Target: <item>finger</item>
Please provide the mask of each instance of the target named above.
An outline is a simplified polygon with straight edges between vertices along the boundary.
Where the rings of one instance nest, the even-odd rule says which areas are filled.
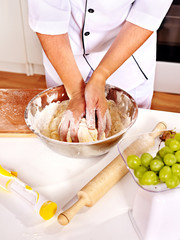
[[[79,142],[78,137],[79,122],[78,120],[75,124],[75,122],[74,117],[72,120],[71,118],[70,125],[70,132],[71,138],[73,142]]]
[[[58,129],[59,136],[61,141],[67,141],[67,135],[70,124],[70,115],[71,115],[69,110],[67,110],[64,114],[60,123]]]
[[[97,111],[97,117],[98,121],[97,119],[98,125],[98,139],[99,141],[102,137],[104,133],[106,125],[106,120],[105,116],[103,117],[102,118],[102,114],[99,108]]]
[[[105,135],[107,137],[111,129],[112,124],[111,117],[109,110],[107,109],[106,113],[105,114],[106,118],[106,122]]]
[[[86,108],[86,117],[87,125],[88,129],[95,129],[96,125],[95,116],[95,108],[90,108],[92,107],[88,106]]]

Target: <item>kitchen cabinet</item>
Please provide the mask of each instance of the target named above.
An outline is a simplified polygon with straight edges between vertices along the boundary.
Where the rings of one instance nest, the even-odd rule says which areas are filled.
[[[27,75],[31,75],[35,73],[39,73],[43,74],[44,72],[42,61],[42,54],[40,44],[35,33],[31,30],[28,24],[28,8],[26,0],[1,0],[0,7],[0,30],[1,28],[0,37],[1,41],[0,48],[0,71],[4,71],[26,73]]]
[[[180,86],[179,82],[180,70],[180,1],[173,1],[173,2],[159,29],[157,36],[157,65],[156,74],[155,89],[156,91],[173,93],[180,94]]]
[[[155,79],[154,90],[159,92],[163,92],[176,94],[180,94],[180,82],[179,84],[180,78],[180,63],[166,62],[164,62],[158,61],[156,65],[156,70]]]
[[[19,0],[1,0],[0,15],[0,30],[1,28],[0,35],[1,42],[0,47],[0,56],[1,66],[7,63],[7,66],[9,63],[20,64],[25,64],[26,62],[25,46],[23,32],[22,22],[21,15],[21,11],[20,7]]]
[[[42,52],[39,40],[38,39],[36,34],[30,29],[28,21],[28,8],[27,1],[21,0],[22,16],[23,23],[24,35],[26,46],[27,54],[27,58],[30,63],[38,65],[42,65],[43,64],[42,57]]]

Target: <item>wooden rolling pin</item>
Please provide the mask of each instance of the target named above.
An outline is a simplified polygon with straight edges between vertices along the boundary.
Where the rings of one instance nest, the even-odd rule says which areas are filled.
[[[128,170],[120,154],[118,156],[108,165],[97,175],[86,185],[78,192],[78,200],[75,204],[65,211],[58,216],[58,220],[60,224],[64,225],[68,224],[77,212],[84,206],[91,207],[111,188],[128,172]],[[165,123],[161,122],[156,125],[153,131],[149,134],[145,134],[132,143],[124,150],[123,155],[127,156],[133,154],[139,155],[147,151],[154,146],[154,139],[158,136],[167,128]]]

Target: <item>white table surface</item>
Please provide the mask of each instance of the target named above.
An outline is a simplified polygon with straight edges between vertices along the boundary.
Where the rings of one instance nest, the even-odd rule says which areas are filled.
[[[48,199],[56,202],[58,206],[57,214],[52,219],[45,221],[25,202],[12,193],[0,189],[0,239],[3,240],[67,240],[75,239],[84,240],[115,239],[130,240],[138,240],[138,237],[132,225],[128,215],[128,211],[131,207],[137,190],[137,185],[133,180],[129,173],[102,198],[91,208],[85,207],[79,212],[67,226],[61,226],[57,221],[57,215],[68,207],[73,201],[71,200],[81,188],[119,154],[116,146],[105,156],[92,159],[76,159],[64,157],[53,152],[37,138],[0,138],[0,165],[10,170],[14,170],[18,172],[18,177],[24,182],[47,197]],[[160,111],[139,109],[139,114],[136,122],[126,135],[140,133],[152,130],[159,121],[165,122],[169,128],[175,128],[180,129],[180,114]]]

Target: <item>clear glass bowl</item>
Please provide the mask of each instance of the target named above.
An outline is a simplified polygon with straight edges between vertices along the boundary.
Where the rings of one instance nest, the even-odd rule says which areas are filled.
[[[132,177],[138,186],[143,189],[150,192],[162,192],[171,190],[176,189],[180,187],[180,185],[179,185],[175,188],[171,189],[167,188],[166,184],[162,182],[161,184],[161,182],[156,185],[141,185],[138,180],[134,174],[134,170],[129,168],[126,160],[128,156],[129,155],[134,154],[139,156],[140,157],[142,153],[146,152],[150,153],[154,158],[159,149],[165,146],[164,142],[158,137],[157,136],[154,140],[151,136],[152,132],[148,132],[150,133],[145,133],[137,135],[133,135],[126,137],[122,138],[118,144],[118,150],[124,161]],[[180,131],[175,130],[177,131],[175,132],[180,132]]]

